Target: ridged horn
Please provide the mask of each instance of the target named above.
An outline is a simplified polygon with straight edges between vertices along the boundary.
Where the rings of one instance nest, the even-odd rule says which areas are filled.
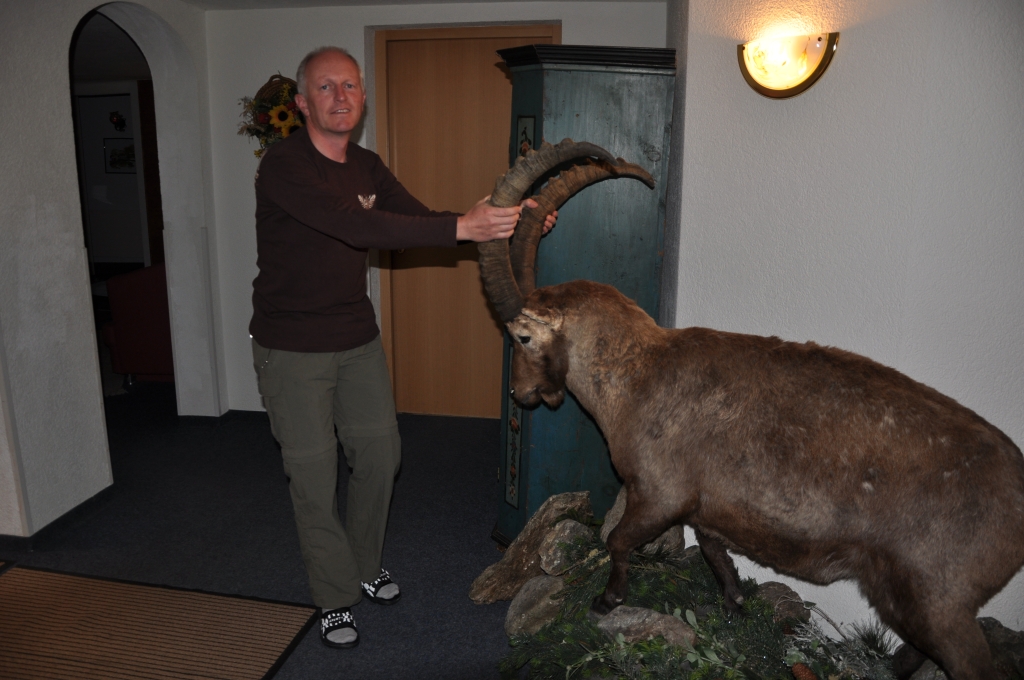
[[[544,142],[539,149],[529,151],[517,159],[515,163],[497,182],[489,202],[497,207],[512,207],[519,204],[523,196],[540,177],[556,166],[570,160],[592,156],[614,163],[614,157],[604,149],[588,142],[574,142],[568,138],[556,145]],[[523,306],[523,297],[516,284],[509,258],[509,247],[508,238],[478,244],[479,261],[484,288],[503,322],[509,322],[519,314]]]
[[[632,178],[641,181],[653,189],[655,185],[655,179],[642,167],[619,158],[613,164],[603,160],[591,160],[564,170],[556,177],[550,180],[539,193],[530,197],[538,204],[538,208],[524,209],[509,246],[511,267],[521,295],[525,297],[535,289],[536,275],[536,258],[544,221],[547,215],[558,209],[574,195],[589,185],[610,178]]]
[[[586,157],[594,157],[614,163],[616,159],[603,148],[588,142],[576,142],[568,138],[556,145],[543,141],[538,150],[530,150],[518,158],[513,166],[497,181],[490,200],[491,205],[502,207],[512,207],[518,204],[529,189],[539,178],[560,163]]]

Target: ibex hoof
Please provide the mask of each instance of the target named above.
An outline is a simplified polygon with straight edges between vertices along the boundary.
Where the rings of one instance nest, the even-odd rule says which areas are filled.
[[[588,614],[592,621],[598,620],[618,606],[622,603],[621,599],[612,600],[604,593],[594,598]]]
[[[737,614],[741,612],[745,599],[742,594],[737,591],[734,593],[727,592],[723,594],[723,605],[729,614]]]

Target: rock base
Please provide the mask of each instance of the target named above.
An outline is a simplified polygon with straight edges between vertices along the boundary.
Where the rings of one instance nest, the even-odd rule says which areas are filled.
[[[561,605],[561,598],[556,597],[564,586],[563,579],[557,576],[544,575],[533,578],[526,582],[513,599],[508,611],[505,622],[505,631],[508,636],[527,634],[533,635],[557,616]]]
[[[614,641],[619,634],[623,635],[625,642],[630,643],[663,637],[668,644],[683,647],[692,646],[696,639],[695,633],[691,627],[676,617],[654,611],[650,609],[624,606],[619,606],[605,616],[595,625]]]
[[[512,600],[523,585],[532,578],[543,575],[539,548],[559,517],[571,512],[586,517],[593,516],[588,492],[570,492],[553,496],[546,500],[511,544],[500,561],[484,570],[471,585],[469,596],[476,604],[488,604],[501,600]]]

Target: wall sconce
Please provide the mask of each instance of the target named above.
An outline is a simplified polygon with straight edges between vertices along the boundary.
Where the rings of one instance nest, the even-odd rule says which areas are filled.
[[[838,43],[839,33],[824,33],[754,40],[737,47],[739,66],[744,78],[752,89],[767,97],[779,99],[795,96],[810,88],[824,72],[830,63]]]

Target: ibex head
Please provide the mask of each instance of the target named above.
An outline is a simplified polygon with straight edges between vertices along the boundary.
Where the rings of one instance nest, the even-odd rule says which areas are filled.
[[[511,395],[525,407],[537,406],[542,399],[550,408],[556,408],[564,401],[566,376],[568,369],[568,351],[566,337],[561,333],[563,317],[557,310],[528,308],[506,325],[514,343],[513,357],[510,379]]]
[[[567,343],[561,331],[563,318],[559,305],[542,302],[549,297],[539,291],[534,295],[536,277],[535,262],[545,217],[586,186],[611,177],[629,177],[638,179],[653,188],[655,179],[643,168],[612,157],[608,152],[592,144],[567,139],[555,146],[544,142],[539,150],[519,158],[513,167],[499,179],[491,199],[492,204],[505,207],[516,205],[534,182],[557,165],[570,161],[584,159],[583,163],[569,168],[548,182],[538,195],[532,197],[538,204],[537,208],[524,210],[510,245],[507,239],[478,244],[481,273],[486,291],[514,341],[511,383],[513,397],[525,406],[535,406],[542,400],[554,409],[563,401],[568,362]]]

